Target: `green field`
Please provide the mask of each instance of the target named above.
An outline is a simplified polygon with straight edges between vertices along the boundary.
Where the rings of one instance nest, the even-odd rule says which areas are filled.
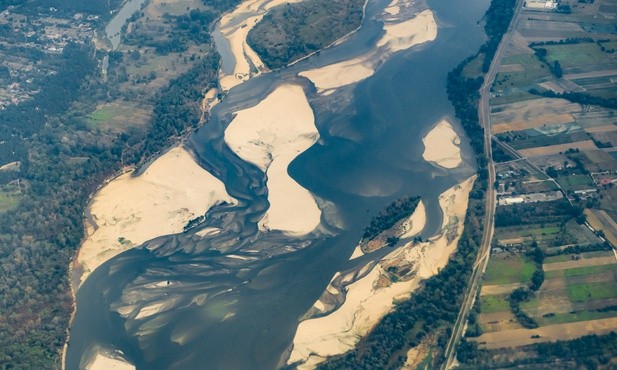
[[[570,176],[557,178],[556,180],[564,190],[581,190],[595,187],[594,186],[594,183],[588,175],[572,175]]]
[[[118,105],[106,105],[108,106],[103,106],[91,113],[87,116],[89,120],[97,122],[101,122],[108,121],[116,117],[130,113],[126,107]]]
[[[548,224],[543,227],[540,225],[530,225],[510,227],[501,227],[497,229],[495,234],[497,239],[506,239],[531,237],[531,238],[544,236],[547,235],[557,234],[562,231],[560,226],[556,223],[551,223],[553,224]]]
[[[552,135],[544,135],[540,134],[535,136],[531,136],[524,139],[517,139],[509,143],[511,147],[518,150],[562,144],[570,143],[575,141],[570,133],[564,133],[566,132]],[[497,137],[506,139],[509,136],[501,134]]]
[[[130,103],[112,103],[99,106],[96,110],[89,114],[87,118],[91,126],[95,127],[111,129],[125,129],[127,125],[135,125],[144,122],[148,117],[147,112],[138,108]]]
[[[15,182],[11,182],[13,183],[6,184],[0,187],[0,212],[5,212],[14,208],[19,204],[21,193],[20,189]]]
[[[567,295],[571,302],[583,302],[593,300],[612,298],[617,297],[617,282],[601,282],[599,283],[594,283],[571,285],[567,286]]]
[[[503,259],[494,258],[490,259],[485,275],[484,285],[497,285],[513,283],[525,283],[529,282],[535,270],[535,266],[533,262],[521,256],[510,256],[510,257]]]
[[[510,309],[510,304],[508,300],[508,295],[486,295],[481,297],[481,313],[491,313],[509,311]]]
[[[550,76],[550,70],[532,54],[521,54],[504,58],[501,65],[506,65],[519,64],[523,66],[523,71],[518,72],[497,73],[494,86],[495,89],[505,89],[513,87],[519,87],[532,85],[538,80]]]
[[[566,323],[584,321],[608,318],[617,316],[617,311],[613,311],[601,312],[594,310],[586,310],[584,311],[573,312],[567,313],[557,313],[553,316],[547,317],[535,317],[536,320],[540,326],[545,326],[549,325]]]
[[[584,67],[593,70],[593,66],[599,64],[610,63],[612,62],[609,54],[602,52],[599,46],[594,43],[581,43],[577,44],[549,45],[540,46],[548,51],[547,59],[551,64],[556,60],[558,60],[563,68],[580,67]]]
[[[586,275],[590,275],[602,273],[612,271],[617,271],[617,263],[615,264],[604,265],[594,266],[590,266],[560,270],[548,271],[545,276],[547,279],[552,278],[570,277]]]
[[[483,75],[482,66],[485,54],[481,53],[465,66],[463,70],[463,75],[468,78],[476,78],[479,76]]]
[[[19,201],[19,196],[4,193],[0,192],[0,212],[5,212],[14,208],[18,205]]]
[[[583,259],[595,258],[600,257],[608,257],[613,255],[613,251],[596,251],[594,252],[588,252],[580,254]],[[562,254],[554,256],[550,256],[545,258],[544,263],[563,262],[572,260],[572,254]]]
[[[557,190],[559,189],[557,185],[551,180],[545,180],[541,182],[540,182],[525,184],[523,186],[526,193],[539,192],[552,191]]]

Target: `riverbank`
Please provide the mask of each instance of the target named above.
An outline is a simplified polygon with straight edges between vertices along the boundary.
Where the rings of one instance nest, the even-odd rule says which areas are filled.
[[[293,341],[293,349],[288,360],[288,364],[301,364],[298,368],[311,368],[331,356],[341,354],[353,348],[361,338],[365,336],[383,316],[393,309],[395,301],[408,297],[419,285],[421,281],[435,275],[447,262],[450,256],[455,250],[463,231],[463,226],[470,192],[475,180],[475,175],[443,193],[439,198],[439,203],[445,216],[442,223],[441,231],[426,242],[418,243],[409,242],[386,256],[365,276],[345,287],[346,293],[344,302],[339,308],[325,316],[307,320],[300,323]],[[399,281],[391,279],[389,273],[393,267],[398,269],[403,266],[411,270],[405,274],[406,278]],[[324,302],[316,301],[315,308],[324,307]],[[330,286],[326,289],[332,293],[338,290]]]
[[[205,214],[209,208],[218,203],[234,201],[227,193],[222,182],[199,166],[193,157],[182,145],[173,148],[157,159],[139,176],[134,177],[132,172],[125,173],[110,181],[93,196],[89,209],[90,219],[86,224],[87,237],[82,244],[73,265],[73,269],[80,286],[91,272],[106,261],[123,252],[157,236],[181,232],[189,220]]]
[[[301,235],[309,233],[319,225],[321,217],[321,211],[311,193],[291,178],[287,172],[290,163],[300,154],[312,146],[319,138],[312,109],[301,85],[286,84],[278,87],[269,95],[253,107],[236,112],[236,115],[225,131],[225,142],[240,158],[259,167],[267,176],[268,198],[270,206],[259,224],[261,230],[280,230],[293,235]]]
[[[443,119],[433,127],[423,138],[423,143],[425,147],[423,154],[425,160],[443,168],[452,169],[461,165],[462,161],[460,146],[460,139],[450,123],[447,119]]]

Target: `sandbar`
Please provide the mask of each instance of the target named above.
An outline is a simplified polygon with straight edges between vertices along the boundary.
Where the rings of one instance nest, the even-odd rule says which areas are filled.
[[[392,310],[395,300],[408,297],[419,285],[421,281],[438,273],[439,269],[445,266],[451,254],[455,251],[462,232],[469,196],[475,177],[474,176],[442,193],[438,200],[445,216],[440,233],[426,242],[417,244],[409,243],[389,254],[372,269],[369,274],[346,287],[347,293],[345,301],[341,307],[325,316],[307,320],[300,323],[293,341],[293,345],[288,364],[300,363],[299,368],[311,368],[329,356],[341,354],[353,348],[362,337],[366,335],[383,316]],[[400,261],[412,264],[414,273],[410,279],[391,283],[386,286],[380,286],[379,282],[386,276],[385,268]]]
[[[135,366],[123,360],[118,358],[112,357],[100,352],[102,351],[97,351],[96,356],[92,361],[85,366],[85,370],[133,370],[137,368]]]
[[[423,139],[423,143],[425,147],[423,157],[426,161],[430,162],[438,166],[449,169],[455,168],[461,165],[462,161],[460,147],[460,139],[450,123],[447,119],[443,119],[426,134]]]
[[[301,86],[293,84],[286,84],[278,87],[264,99],[253,107],[239,111],[225,131],[225,142],[240,158],[257,166],[267,174],[268,199],[270,206],[260,224],[261,229],[281,230],[293,235],[303,235],[315,229],[320,222],[321,212],[314,198],[309,191],[305,189],[289,176],[287,169],[292,160],[313,145],[320,136],[315,126],[313,112]]]
[[[176,146],[153,162],[141,176],[133,177],[132,172],[126,173],[112,180],[95,194],[90,207],[90,213],[96,225],[87,225],[87,237],[80,249],[76,259],[77,271],[83,270],[80,280],[80,284],[99,266],[116,255],[155,237],[181,232],[189,220],[205,214],[207,210],[217,203],[234,201],[226,192],[224,184],[218,179],[198,165],[191,154],[181,146]]]
[[[402,225],[404,232],[399,238],[409,238],[414,236],[420,233],[424,228],[426,224],[426,209],[423,201],[421,199],[413,213]]]
[[[384,23],[385,34],[378,40],[374,48],[367,53],[353,59],[339,62],[299,73],[299,75],[310,79],[315,85],[319,93],[328,94],[331,90],[359,82],[373,75],[380,65],[394,53],[435,39],[437,35],[437,25],[432,11],[428,9],[417,14],[412,18],[404,20],[395,20]]]

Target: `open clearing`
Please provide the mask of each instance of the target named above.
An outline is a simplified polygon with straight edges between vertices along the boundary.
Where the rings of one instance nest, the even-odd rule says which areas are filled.
[[[507,294],[496,294],[492,295],[482,295],[481,300],[482,313],[488,314],[498,312],[509,312],[510,308]]]
[[[484,284],[489,285],[496,285],[518,283],[527,283],[531,278],[535,269],[534,263],[521,256],[494,256],[489,262],[485,275]]]
[[[18,205],[19,201],[19,196],[4,193],[0,193],[0,213],[5,212],[14,208]]]
[[[524,285],[525,284],[519,283],[511,283],[509,284],[487,285],[483,285],[481,289],[481,296],[490,296],[495,295],[506,294],[510,293],[514,290]],[[484,312],[484,306],[482,306],[483,310]],[[484,301],[481,303],[484,304]]]
[[[118,131],[123,131],[129,126],[134,126],[144,124],[149,120],[150,114],[145,110],[137,108],[133,103],[125,102],[114,102],[101,105],[94,111],[87,116],[88,120],[91,124],[104,129]]]

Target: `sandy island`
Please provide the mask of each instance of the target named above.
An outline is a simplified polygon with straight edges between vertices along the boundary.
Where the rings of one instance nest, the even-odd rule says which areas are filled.
[[[459,239],[462,234],[469,194],[475,180],[474,176],[443,193],[439,198],[439,203],[445,215],[440,233],[427,242],[414,244],[410,242],[392,252],[383,259],[364,277],[354,282],[346,287],[347,293],[345,301],[337,310],[325,316],[304,321],[300,323],[293,341],[293,349],[287,364],[301,363],[300,368],[312,368],[329,356],[341,354],[353,348],[361,338],[367,334],[381,318],[393,308],[395,300],[405,298],[418,287],[421,281],[436,274],[440,268],[445,266],[450,256],[455,250]],[[386,269],[390,266],[402,266],[411,266],[410,278],[403,281],[393,282],[388,279]],[[323,307],[324,303],[317,301],[315,307]],[[327,290],[333,293],[337,291],[329,286]]]
[[[302,72],[298,75],[306,77],[314,83],[319,93],[328,94],[334,89],[361,81],[373,75],[377,68],[394,53],[435,39],[437,35],[437,25],[432,11],[428,9],[417,14],[412,19],[402,19],[392,16],[393,9],[388,8],[390,16],[384,24],[385,34],[378,40],[374,49],[363,55],[353,59]]]
[[[95,353],[95,357],[88,363],[84,367],[84,369],[89,370],[133,370],[137,367],[114,355],[108,354],[101,350],[97,350]]]
[[[178,145],[153,162],[141,176],[132,177],[132,172],[124,174],[112,180],[95,194],[89,209],[96,226],[87,224],[87,238],[82,245],[76,258],[76,271],[83,271],[79,284],[83,283],[92,271],[111,258],[150,239],[163,235],[181,232],[189,220],[204,214],[212,206],[223,201],[233,202],[232,198],[228,195],[222,182],[198,165],[190,153]]]
[[[268,70],[256,52],[251,48],[247,42],[247,36],[250,31],[263,17],[267,11],[276,6],[288,3],[295,3],[303,0],[254,0],[243,2],[231,12],[223,16],[219,24],[219,29],[224,38],[228,41],[235,61],[235,66],[232,74],[225,74],[221,71],[219,78],[221,87],[223,91],[227,91],[233,87],[238,85],[256,75]],[[233,20],[248,16],[245,21],[235,25]]]
[[[257,166],[267,174],[268,199],[270,207],[260,222],[260,229],[280,230],[295,235],[303,235],[315,229],[320,222],[321,212],[314,198],[309,191],[305,189],[289,176],[287,169],[293,159],[313,145],[319,139],[319,134],[315,126],[313,112],[302,88],[297,85],[288,84],[280,86],[255,106],[238,112],[225,131],[225,142],[240,158]]]
[[[462,162],[460,147],[460,139],[450,123],[447,119],[443,119],[423,137],[423,142],[425,149],[422,157],[427,161],[444,168],[451,169],[460,166]]]

